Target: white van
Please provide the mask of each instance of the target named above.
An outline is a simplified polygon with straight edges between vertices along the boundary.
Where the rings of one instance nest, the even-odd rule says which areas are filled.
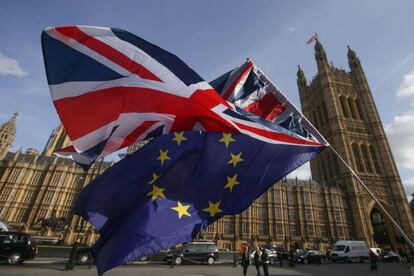
[[[340,260],[347,262],[357,261],[362,262],[366,259],[368,259],[369,249],[364,241],[346,240],[337,241],[331,251],[330,255],[333,262]]]

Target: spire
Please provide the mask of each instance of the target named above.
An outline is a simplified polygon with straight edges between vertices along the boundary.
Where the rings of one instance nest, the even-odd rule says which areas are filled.
[[[62,124],[58,124],[60,125],[55,129],[53,131],[51,135],[43,152],[43,155],[48,156],[52,156],[54,152],[62,148],[69,146],[72,143],[67,135],[65,130]]]
[[[4,158],[9,150],[15,138],[16,132],[16,119],[19,113],[15,112],[11,118],[5,123],[1,125],[0,126],[0,160]]]
[[[319,74],[320,73],[322,73],[328,71],[330,66],[328,61],[327,56],[323,47],[319,40],[320,39],[316,39],[315,48],[314,46],[315,52],[315,57],[317,64]]]
[[[351,49],[349,45],[347,45],[348,51],[347,55],[348,57],[348,63],[351,70],[351,71],[358,67],[359,66],[360,68],[360,63],[359,59],[356,55],[355,51]]]
[[[15,133],[16,128],[16,119],[18,115],[18,114],[16,111],[13,115],[7,122],[0,126],[0,132],[7,131]]]
[[[300,66],[301,65],[298,65],[297,78],[297,83],[299,87],[304,86],[306,86],[307,83],[305,75],[303,71]]]

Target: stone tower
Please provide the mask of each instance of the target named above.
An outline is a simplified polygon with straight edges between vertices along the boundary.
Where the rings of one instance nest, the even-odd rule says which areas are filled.
[[[16,120],[18,113],[14,113],[12,117],[5,123],[2,125],[0,125],[0,160],[1,160],[5,157],[11,146],[13,141],[14,141],[16,133]]]
[[[413,240],[414,222],[394,159],[366,78],[359,59],[353,50],[348,45],[348,60],[350,71],[338,69],[329,63],[324,48],[320,42],[316,40],[315,49],[315,56],[318,72],[309,85],[303,72],[299,66],[297,74],[297,81],[303,113],[315,126],[367,185],[388,211],[404,230],[409,237]],[[372,246],[377,245],[390,245],[395,249],[402,248],[406,246],[399,233],[377,204],[351,174],[347,168],[338,160],[331,150],[327,149],[317,158],[311,161],[311,172],[314,180],[327,183],[339,183],[346,190],[349,208],[354,232],[349,235],[354,238],[365,240]]]
[[[43,152],[43,155],[48,156],[52,156],[55,151],[68,146],[71,144],[70,138],[68,137],[64,128],[62,124],[58,124],[60,125],[55,129],[53,131],[49,138],[49,139]]]

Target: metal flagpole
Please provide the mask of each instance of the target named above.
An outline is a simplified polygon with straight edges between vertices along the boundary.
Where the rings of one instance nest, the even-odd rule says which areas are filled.
[[[414,244],[399,225],[380,202],[376,196],[373,193],[359,177],[354,171],[347,163],[331,145],[329,145],[330,148],[356,178],[359,182],[371,196],[380,207],[385,213],[395,226],[409,244],[410,245],[413,250],[414,248]]]
[[[336,155],[345,165],[356,178],[359,182],[366,190],[372,197],[385,213],[396,227],[398,230],[409,244],[414,251],[414,244],[409,238],[398,224],[392,217],[385,208],[379,201],[378,199],[372,192],[358,176],[342,157],[339,154],[325,138],[313,125],[299,110],[292,102],[290,102],[279,88],[256,66],[255,67],[260,73],[273,87],[273,88],[281,93],[285,99],[285,102],[289,102],[296,110],[301,116],[303,120],[312,127],[313,131],[315,131],[325,143],[326,146],[331,148]]]

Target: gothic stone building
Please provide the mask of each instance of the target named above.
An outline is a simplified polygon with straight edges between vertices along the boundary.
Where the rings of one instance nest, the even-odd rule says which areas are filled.
[[[371,246],[390,245],[396,249],[403,246],[398,234],[380,209],[329,149],[311,162],[312,180],[281,180],[255,201],[250,208],[235,216],[227,216],[214,223],[198,235],[198,239],[215,241],[220,248],[237,249],[243,243],[275,244],[288,248],[295,246],[304,248],[313,247],[325,250],[338,239],[361,239],[367,241]],[[409,235],[413,237],[413,221],[401,182],[369,88],[358,58],[351,49],[348,53],[350,71],[339,70],[328,64],[327,57],[319,40],[315,46],[315,55],[319,71],[309,85],[302,70],[298,69],[298,85],[303,112],[369,186],[382,203]],[[70,161],[52,156],[53,151],[67,145],[70,141],[61,125],[54,131],[42,153],[30,148],[23,154],[19,149],[16,153],[8,152],[15,136],[16,113],[10,120],[0,126],[0,219],[37,237],[62,240],[69,243],[77,239],[92,244],[98,237],[96,231],[87,223],[69,212],[74,201],[83,187],[112,164],[102,161],[94,165],[86,172]],[[138,146],[127,149],[131,154]]]
[[[83,220],[69,212],[71,206],[79,193],[85,185],[111,165],[107,162],[100,162],[94,165],[86,172],[70,160],[53,156],[54,151],[68,145],[70,141],[61,125],[54,130],[43,152],[39,154],[37,150],[30,148],[24,153],[19,150],[15,153],[7,152],[15,136],[15,126],[17,113],[9,121],[0,126],[0,220],[4,221],[15,229],[21,230],[43,239],[60,240],[70,243],[79,238],[86,243],[93,243],[97,237],[97,232]]]
[[[318,72],[311,82],[307,83],[304,73],[299,66],[297,74],[297,81],[303,113],[320,131],[338,153],[352,168],[373,193],[410,238],[414,239],[414,222],[394,159],[366,78],[359,59],[353,50],[348,46],[348,60],[350,71],[340,70],[329,64],[326,54],[321,43],[316,40],[315,49],[315,56]],[[358,239],[365,240],[372,245],[379,245],[390,244],[394,247],[401,247],[404,242],[400,234],[383,211],[345,166],[336,157],[332,150],[328,149],[318,157],[311,161],[311,172],[314,180],[323,183],[335,182],[340,184],[346,197],[347,204],[350,208],[350,219],[351,231],[349,235]]]

